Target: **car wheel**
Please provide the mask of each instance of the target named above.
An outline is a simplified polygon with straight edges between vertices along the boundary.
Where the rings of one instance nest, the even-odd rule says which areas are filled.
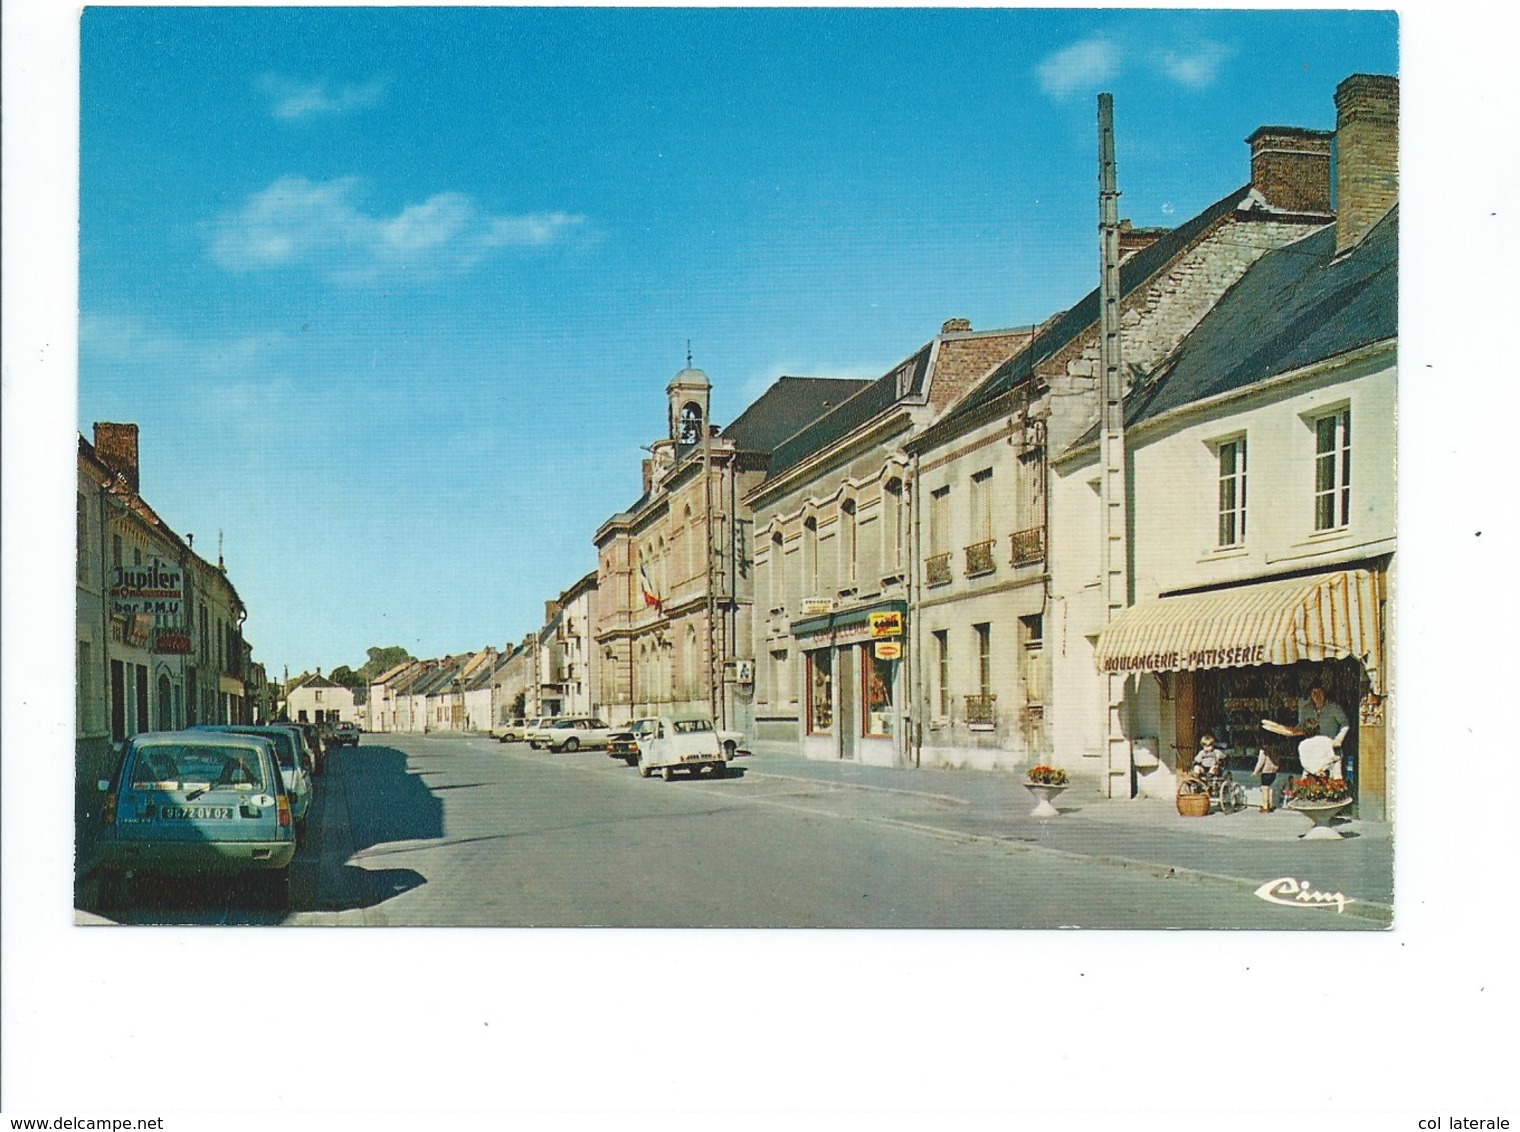
[[[662,768],[662,777],[664,781],[668,782],[673,780],[674,776],[674,767],[670,766],[666,766]]]
[[[725,753],[730,760],[735,756],[737,749],[736,742],[729,740],[724,742],[723,747]]]
[[[573,753],[579,749],[579,741],[573,737],[566,740],[561,749],[566,752]]]
[[[649,778],[653,769],[644,764],[641,759],[636,762],[639,774],[643,778]]]
[[[727,768],[725,764],[721,763],[715,763],[710,766],[711,775],[715,778],[721,778],[725,776]]]

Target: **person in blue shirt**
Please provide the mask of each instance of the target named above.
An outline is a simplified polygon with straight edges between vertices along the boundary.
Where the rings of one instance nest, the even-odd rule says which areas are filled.
[[[1307,698],[1299,703],[1299,733],[1304,736],[1321,735],[1329,738],[1339,753],[1343,771],[1342,775],[1348,786],[1352,786],[1354,771],[1354,751],[1344,743],[1349,736],[1350,720],[1338,703],[1328,697],[1323,685],[1315,683],[1309,689]]]

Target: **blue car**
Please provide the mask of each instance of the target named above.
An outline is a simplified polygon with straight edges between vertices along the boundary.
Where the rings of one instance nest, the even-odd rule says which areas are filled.
[[[128,742],[114,777],[99,784],[105,794],[98,847],[103,871],[102,898],[109,907],[124,899],[127,880],[144,871],[196,878],[254,873],[265,880],[271,898],[281,907],[289,901],[289,868],[296,849],[295,824],[272,740],[267,737],[200,731],[142,733]]]
[[[281,777],[290,800],[293,816],[298,834],[304,829],[313,798],[313,779],[314,767],[300,730],[291,724],[204,724],[195,726],[194,731],[216,731],[268,737],[274,744]]]

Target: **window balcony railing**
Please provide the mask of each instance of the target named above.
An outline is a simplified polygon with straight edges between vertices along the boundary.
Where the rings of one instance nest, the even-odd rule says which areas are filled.
[[[952,580],[950,562],[951,554],[946,552],[929,557],[925,561],[925,585],[930,586],[935,586],[947,584]]]
[[[965,573],[969,578],[994,572],[996,568],[993,554],[994,540],[989,540],[965,547]]]
[[[1044,559],[1046,550],[1045,539],[1045,528],[1043,525],[1012,533],[1010,537],[1011,545],[1011,565],[1019,566],[1037,563]]]
[[[964,701],[965,705],[964,718],[967,725],[996,726],[996,694],[985,695],[967,695]]]

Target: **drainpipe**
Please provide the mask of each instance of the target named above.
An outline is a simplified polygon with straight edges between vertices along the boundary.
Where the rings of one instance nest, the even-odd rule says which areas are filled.
[[[924,721],[927,710],[927,701],[923,687],[922,636],[919,613],[921,605],[922,583],[919,572],[921,556],[921,530],[919,496],[920,455],[916,452],[912,456],[911,473],[909,479],[909,520],[912,537],[909,541],[910,552],[907,556],[907,588],[913,637],[912,652],[910,659],[910,678],[912,693],[909,698],[914,712],[911,730],[913,745],[913,765],[920,768]]]

